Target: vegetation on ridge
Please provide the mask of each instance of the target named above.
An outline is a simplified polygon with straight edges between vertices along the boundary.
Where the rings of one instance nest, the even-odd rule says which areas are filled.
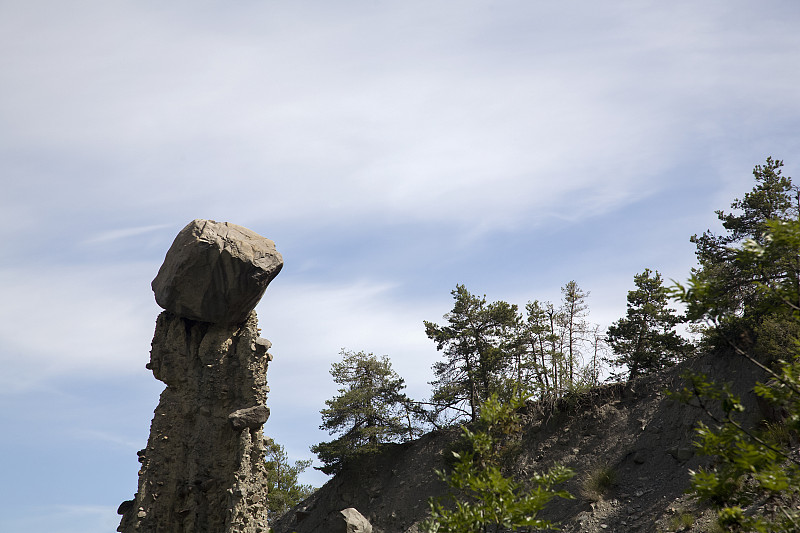
[[[685,401],[697,403],[713,421],[712,425],[700,424],[697,429],[699,451],[717,458],[712,467],[692,472],[692,488],[696,495],[718,507],[718,523],[728,531],[793,532],[800,530],[800,458],[793,447],[800,432],[800,342],[797,337],[800,323],[800,193],[788,177],[781,176],[782,161],[768,159],[766,165],[755,168],[756,188],[731,205],[743,211],[741,215],[717,213],[729,234],[719,237],[706,233],[701,240],[697,239],[701,268],[694,272],[686,286],[676,285],[675,294],[686,303],[694,319],[708,324],[706,338],[712,346],[725,343],[738,355],[763,370],[769,378],[766,383],[755,383],[755,393],[772,407],[776,419],[751,429],[744,421],[745,410],[740,398],[732,394],[726,384],[716,384],[705,375],[688,375],[691,384],[679,394]],[[723,413],[718,416],[710,407],[717,404]]]
[[[378,357],[372,354],[342,350],[342,361],[333,363],[330,372],[335,382],[342,385],[337,396],[325,402],[329,406],[321,411],[323,422],[320,428],[332,434],[340,434],[339,438],[312,446],[311,451],[317,454],[323,465],[320,470],[328,474],[337,472],[343,463],[363,454],[375,450],[382,444],[413,438],[421,433],[420,429],[413,423],[409,398],[403,393],[405,381],[393,370],[388,356]]]
[[[293,506],[307,497],[315,490],[311,485],[302,484],[298,482],[298,476],[311,465],[312,460],[299,460],[290,465],[284,447],[269,438],[265,443],[266,449],[266,470],[268,502],[268,519],[271,521],[281,516]]]
[[[637,289],[628,292],[626,317],[619,319],[607,329],[607,340],[616,355],[611,361],[614,366],[628,368],[628,379],[634,379],[640,375],[660,370],[686,358],[694,349],[691,343],[677,334],[674,328],[685,320],[668,307],[669,294],[668,289],[663,286],[660,272],[647,269],[633,278]]]

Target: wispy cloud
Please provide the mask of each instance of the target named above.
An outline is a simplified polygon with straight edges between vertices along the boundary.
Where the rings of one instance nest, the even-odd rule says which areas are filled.
[[[139,440],[135,440],[120,434],[114,432],[97,429],[75,428],[72,433],[73,438],[89,441],[96,445],[99,442],[111,444],[119,448],[123,449],[132,453],[142,448],[146,443]]]
[[[272,341],[275,360],[270,369],[270,379],[274,381],[272,397],[287,399],[289,403],[306,405],[315,410],[336,390],[329,373],[331,362],[339,360],[339,349],[359,350],[392,356],[398,369],[417,393],[427,387],[430,362],[426,361],[435,350],[425,335],[422,320],[431,314],[440,315],[439,309],[427,302],[404,302],[399,296],[403,288],[381,281],[359,281],[345,284],[277,283],[271,286],[257,309],[263,334]]]
[[[160,224],[156,225],[150,225],[104,231],[99,232],[82,241],[82,244],[102,244],[144,234],[168,227],[170,226],[166,224]]]
[[[8,394],[35,386],[56,376],[73,374],[88,376],[112,372],[120,375],[139,371],[142,361],[146,361],[155,318],[158,310],[148,289],[152,267],[133,264],[113,268],[99,267],[61,267],[58,277],[53,277],[48,270],[26,269],[4,269],[0,275],[4,303],[0,308],[0,361],[3,366],[1,393]]]
[[[219,212],[266,217],[273,221],[414,220],[435,223],[446,221],[482,231],[535,223],[567,213],[572,221],[599,215],[648,195],[679,153],[716,141],[723,128],[742,122],[755,129],[763,106],[790,110],[797,77],[788,72],[763,85],[776,63],[791,64],[798,43],[794,32],[757,32],[741,23],[747,12],[719,18],[717,11],[688,5],[620,11],[619,7],[562,17],[560,12],[515,5],[513,14],[470,3],[463,14],[440,8],[423,17],[411,7],[361,11],[355,3],[339,12],[311,5],[280,9],[267,5],[226,14],[211,34],[203,19],[180,20],[171,9],[152,10],[129,4],[120,12],[80,6],[64,17],[35,17],[40,10],[19,8],[8,14],[6,33],[16,46],[4,46],[7,82],[0,114],[15,134],[4,139],[20,148],[34,146],[55,156],[97,162],[114,172],[76,177],[89,201],[102,202],[113,192],[122,208],[168,209],[211,204]],[[116,230],[96,235],[100,241],[132,235]],[[50,97],[51,79],[60,79],[59,98]],[[761,17],[760,24],[787,24],[776,17]],[[85,17],[106,22],[86,28]],[[450,30],[442,33],[439,21],[446,16]],[[266,22],[283,16],[285,26]],[[223,179],[216,187],[196,185]]]

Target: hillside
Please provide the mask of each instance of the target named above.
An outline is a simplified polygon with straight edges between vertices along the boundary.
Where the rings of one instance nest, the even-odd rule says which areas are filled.
[[[693,453],[694,425],[704,417],[700,410],[674,401],[664,394],[664,390],[678,388],[682,383],[681,374],[688,368],[731,383],[734,392],[742,396],[754,424],[761,418],[751,387],[760,375],[752,365],[741,357],[719,355],[699,357],[663,372],[628,382],[603,386],[552,407],[530,402],[524,413],[523,446],[509,472],[522,482],[532,473],[559,463],[574,469],[577,474],[565,487],[576,499],[553,501],[543,515],[559,522],[564,532],[607,532],[706,531],[714,516],[683,493],[689,485],[689,471],[709,460]],[[370,520],[376,533],[416,533],[419,523],[427,517],[429,498],[444,495],[447,487],[435,477],[434,469],[443,467],[443,453],[460,434],[458,429],[430,433],[411,443],[388,446],[385,452],[344,469],[305,501],[271,525],[275,533],[305,533],[329,531],[330,516],[345,508],[354,507]],[[602,496],[588,494],[584,488],[587,477],[599,466],[610,467],[616,474],[615,484]],[[682,515],[692,515],[692,526],[680,526]]]

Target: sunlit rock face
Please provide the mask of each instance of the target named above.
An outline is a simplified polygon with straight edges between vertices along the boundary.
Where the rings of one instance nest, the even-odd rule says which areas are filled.
[[[266,289],[265,278],[271,280],[281,268],[273,262],[280,258],[270,241],[257,252],[251,238],[236,242],[237,236],[256,234],[238,226],[213,223],[217,225],[213,233],[225,243],[206,246],[218,249],[218,257],[228,254],[229,259],[198,260],[191,266],[185,261],[161,269],[159,276],[167,270],[173,287],[180,287],[183,295],[175,301],[200,302],[198,309],[204,318],[216,317],[219,322],[187,317],[170,310],[162,312],[157,320],[148,367],[158,379],[166,384],[155,412],[146,448],[138,452],[141,465],[137,493],[120,506],[121,521],[118,531],[125,533],[141,532],[154,533],[267,533],[267,487],[262,426],[268,419],[266,372],[271,358],[269,341],[260,337],[256,314],[251,308],[241,320],[237,315],[249,304],[215,315],[207,311],[224,308],[230,310],[230,301],[253,301],[253,294],[258,293],[256,303]],[[220,274],[202,273],[201,263],[212,271],[219,268],[220,261],[247,263],[233,258],[237,253],[223,251],[227,248],[247,251],[246,256],[267,258],[272,267],[256,267],[269,274],[261,278],[262,287],[248,291],[249,297],[242,298],[236,282],[215,280]],[[196,280],[206,293],[202,298],[192,298],[182,273]],[[195,220],[180,233],[207,235],[208,225]],[[220,306],[208,304],[208,286],[226,302]],[[248,272],[250,267],[243,265],[222,267],[222,272]],[[215,254],[196,250],[184,255],[209,258]],[[193,238],[178,248],[195,248],[202,238]],[[225,296],[225,286],[237,293],[235,297]],[[186,237],[179,235],[170,251]]]
[[[210,220],[196,219],[190,223],[178,234],[166,255],[164,262],[152,284],[157,303],[164,309],[182,317],[205,322],[230,324],[243,322],[262,297],[267,286],[281,270],[283,261],[273,242],[244,227],[229,223]]]

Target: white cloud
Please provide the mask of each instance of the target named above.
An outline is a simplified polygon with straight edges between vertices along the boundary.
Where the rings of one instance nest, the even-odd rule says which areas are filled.
[[[132,264],[107,267],[58,267],[56,277],[50,268],[5,269],[0,276],[4,298],[0,310],[0,363],[3,367],[1,392],[8,394],[39,386],[54,377],[72,374],[95,376],[110,373],[121,375],[138,373],[147,359],[157,310],[149,290],[151,265]]]
[[[792,64],[792,34],[766,37],[768,44],[758,47],[752,31],[712,10],[681,4],[674,9],[617,8],[563,17],[563,12],[516,6],[517,23],[509,12],[473,3],[456,10],[369,9],[357,2],[335,11],[319,5],[226,8],[222,15],[213,7],[187,18],[181,8],[98,7],[88,3],[63,11],[16,7],[7,19],[6,85],[0,115],[15,134],[6,140],[16,146],[36,146],[81,158],[108,160],[115,169],[110,175],[77,178],[94,184],[81,191],[100,202],[114,195],[126,209],[142,206],[166,210],[182,200],[228,212],[263,212],[274,220],[413,220],[435,223],[446,221],[477,230],[515,227],[555,216],[579,220],[617,208],[654,192],[654,183],[683,149],[720,133],[720,124],[756,118],[764,106],[774,109],[789,107],[797,78],[786,72],[767,85],[756,83],[777,63]],[[743,35],[752,46],[741,54]],[[52,90],[52,79],[59,79],[59,92]]]
[[[157,225],[151,225],[103,231],[98,232],[85,239],[81,244],[102,244],[144,234],[169,227],[170,226],[162,223]]]
[[[417,395],[426,390],[433,358],[437,356],[434,345],[425,336],[422,321],[427,318],[437,319],[442,315],[429,301],[404,301],[398,297],[403,288],[384,282],[358,281],[342,284],[291,282],[281,283],[277,279],[269,288],[257,309],[262,335],[272,341],[275,359],[270,368],[271,400],[311,409],[312,415],[335,393],[336,387],[329,373],[331,363],[339,359],[339,350],[344,349],[390,355],[395,368]]]
[[[70,430],[71,436],[76,439],[90,442],[93,446],[112,445],[113,447],[121,449],[134,454],[136,450],[142,449],[146,442],[141,440],[135,440],[129,437],[115,432],[92,428],[74,428]]]

